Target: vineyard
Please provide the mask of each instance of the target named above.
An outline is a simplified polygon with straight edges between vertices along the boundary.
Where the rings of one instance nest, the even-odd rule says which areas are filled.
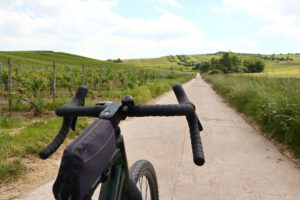
[[[16,59],[16,64],[14,64],[14,59],[9,59],[5,62],[0,63],[0,109],[3,111],[33,110],[36,114],[40,113],[43,109],[50,109],[65,102],[69,98],[73,96],[74,92],[79,85],[86,85],[89,89],[89,98],[93,98],[102,99],[106,98],[113,99],[120,98],[124,95],[133,93],[143,87],[143,94],[136,94],[136,101],[147,101],[149,98],[157,96],[160,92],[154,91],[161,89],[159,87],[168,82],[180,82],[185,81],[191,78],[192,74],[172,70],[160,69],[131,67],[119,65],[112,66],[111,63],[95,63],[81,64],[75,63],[71,64],[47,61],[42,63],[30,64],[27,63],[23,64],[20,60]],[[147,89],[151,90],[149,95]],[[165,87],[165,90],[169,89]]]
[[[78,86],[85,85],[90,89],[86,101],[86,105],[93,105],[96,101],[119,100],[126,95],[132,95],[137,103],[144,103],[170,89],[173,84],[187,81],[193,77],[194,73],[188,72],[188,68],[181,70],[168,67],[150,66],[139,66],[113,61],[104,61],[58,52],[36,51],[29,51],[27,52],[0,52],[0,167],[0,184],[17,179],[24,175],[27,170],[31,168],[23,160],[28,160],[32,161],[38,154],[53,138],[61,123],[61,119],[54,117],[51,113],[55,108],[69,101],[74,94]],[[87,126],[88,122],[87,118],[81,118],[78,123],[77,130],[68,136],[72,138],[79,134],[81,130]]]

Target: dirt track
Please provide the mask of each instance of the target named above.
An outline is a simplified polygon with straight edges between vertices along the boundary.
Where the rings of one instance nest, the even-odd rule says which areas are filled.
[[[207,163],[202,167],[197,167],[193,163],[187,124],[183,117],[163,118],[136,118],[128,120],[121,124],[130,164],[139,159],[148,159],[154,164],[158,178],[161,200],[177,199],[184,200],[196,200],[200,199],[215,200],[221,199],[236,200],[244,199],[271,200],[300,200],[300,170],[297,165],[281,154],[275,146],[243,120],[241,116],[226,105],[202,79],[199,77],[184,85],[185,90],[190,98],[196,105],[198,114],[204,127],[202,138]],[[25,195],[22,199],[31,200],[44,200],[53,199],[51,192],[51,183],[48,183]],[[156,100],[158,104],[177,102],[171,91]]]

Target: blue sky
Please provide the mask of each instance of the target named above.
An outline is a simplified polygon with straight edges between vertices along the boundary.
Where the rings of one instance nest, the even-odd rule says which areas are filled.
[[[300,1],[296,0],[196,0],[122,0],[0,0],[0,50],[48,50],[68,52],[101,59],[114,58],[125,58],[156,57],[174,54],[186,54],[209,53],[220,51],[228,51],[254,53],[291,53],[300,52]]]

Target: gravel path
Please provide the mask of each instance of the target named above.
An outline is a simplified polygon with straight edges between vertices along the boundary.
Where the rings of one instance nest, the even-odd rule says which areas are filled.
[[[198,77],[184,85],[187,94],[197,107],[197,111],[204,128],[202,136],[206,161],[204,167],[198,167],[193,164],[190,141],[186,122],[183,117],[155,118],[135,118],[127,120],[121,124],[127,150],[128,159],[130,164],[139,159],[147,159],[152,162],[157,172],[161,200],[196,200],[200,199],[215,200],[238,200],[243,199],[252,200],[300,200],[300,170],[297,165],[281,154],[273,144],[265,139],[261,134],[254,129],[238,114],[224,103],[220,97],[199,77]],[[50,182],[26,194],[23,199],[30,200],[47,200],[53,199],[51,192],[52,183]],[[156,104],[176,103],[175,96],[171,91],[156,100]]]

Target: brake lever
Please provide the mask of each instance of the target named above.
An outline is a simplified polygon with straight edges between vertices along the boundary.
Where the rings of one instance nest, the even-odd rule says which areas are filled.
[[[197,115],[198,127],[199,127],[199,131],[203,131],[203,128],[201,123]]]
[[[71,128],[74,132],[76,128],[76,125],[78,117],[73,117],[72,120],[71,124]],[[85,102],[85,100],[82,101],[84,102],[80,103],[82,104],[78,106],[84,106]]]
[[[73,117],[72,120],[71,124],[71,128],[74,132],[75,130],[77,121],[77,117]]]

